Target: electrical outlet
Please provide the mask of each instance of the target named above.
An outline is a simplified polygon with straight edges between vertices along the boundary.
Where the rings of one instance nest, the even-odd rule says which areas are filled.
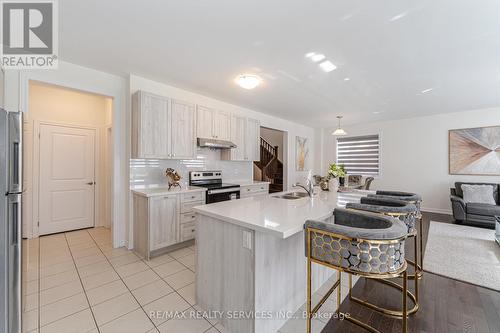
[[[252,249],[252,233],[249,231],[243,230],[243,248],[246,248],[250,250]]]

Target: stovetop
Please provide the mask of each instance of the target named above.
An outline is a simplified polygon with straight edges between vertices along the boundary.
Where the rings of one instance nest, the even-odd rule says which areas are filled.
[[[221,189],[237,187],[238,188],[241,186],[236,184],[220,183],[214,183],[210,184],[192,184],[190,185],[204,187],[210,190],[215,189]]]

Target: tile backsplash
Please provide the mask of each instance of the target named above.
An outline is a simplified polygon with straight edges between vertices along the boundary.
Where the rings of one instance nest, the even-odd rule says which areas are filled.
[[[172,168],[178,171],[182,177],[181,184],[186,185],[189,181],[189,177],[188,173],[191,171],[206,170],[221,170],[223,175],[223,181],[228,182],[234,181],[253,180],[253,163],[245,161],[229,161],[221,160],[221,150],[197,147],[196,159],[178,160],[139,159],[130,159],[130,184],[131,188],[141,188],[163,186],[167,186],[167,179],[164,172],[168,168]]]

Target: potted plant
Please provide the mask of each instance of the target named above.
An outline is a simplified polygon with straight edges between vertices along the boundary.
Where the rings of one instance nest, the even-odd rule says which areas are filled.
[[[346,175],[345,167],[342,165],[338,165],[335,163],[331,163],[329,166],[327,174],[327,178],[329,182],[331,191],[338,191],[339,185],[339,180],[340,178],[344,178]]]

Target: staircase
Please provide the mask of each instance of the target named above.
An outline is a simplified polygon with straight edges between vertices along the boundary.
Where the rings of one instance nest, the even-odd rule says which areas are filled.
[[[260,161],[254,161],[254,169],[257,168],[254,179],[270,182],[269,189],[270,193],[279,192],[283,191],[283,164],[278,158],[278,146],[273,146],[261,137],[260,140]]]

